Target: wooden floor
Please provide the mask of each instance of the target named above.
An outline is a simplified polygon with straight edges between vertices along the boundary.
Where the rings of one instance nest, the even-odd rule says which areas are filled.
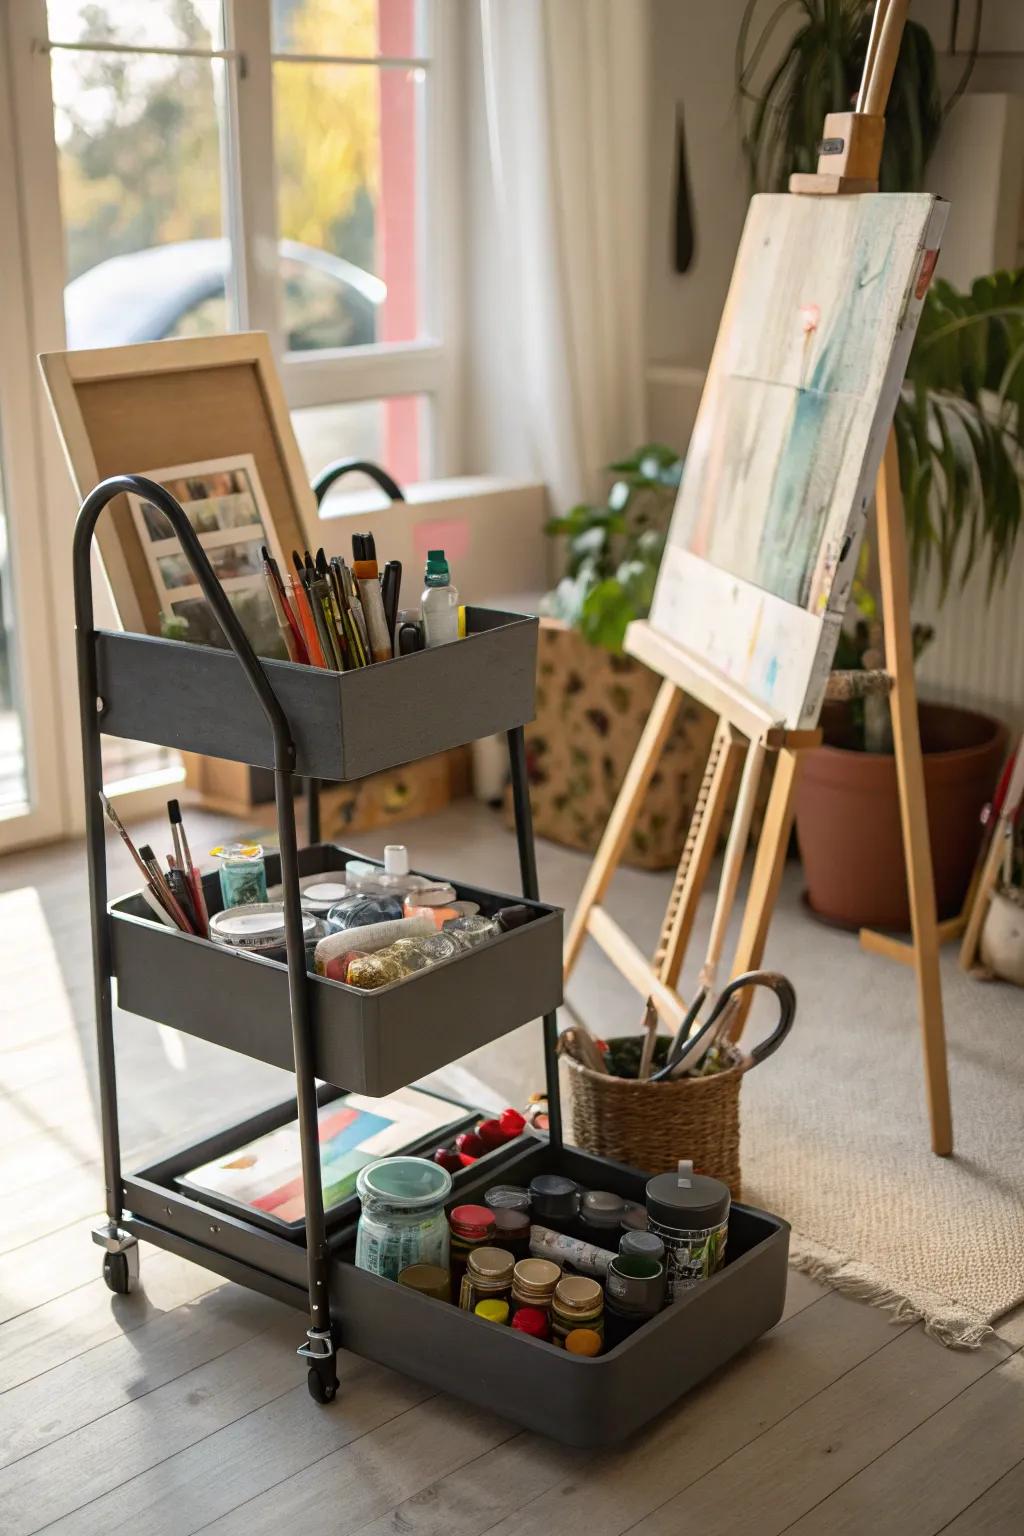
[[[183,1536],[196,1531],[386,1536],[617,1536],[623,1532],[828,1536],[1019,1536],[1024,1530],[1024,1361],[1012,1328],[977,1352],[947,1352],[922,1332],[792,1274],[784,1319],[775,1330],[623,1450],[595,1455],[568,1450],[348,1354],[340,1357],[341,1394],[330,1409],[312,1405],[294,1351],[305,1326],[300,1315],[144,1245],[141,1293],[113,1299],[102,1283],[89,1228],[102,1201],[92,1069],[88,950],[81,847],[66,847],[0,860],[0,930],[4,943],[0,1093],[0,1530]],[[173,1037],[152,1028],[119,1041],[127,1143],[137,1151],[211,1127],[230,1086],[234,1105],[271,1099],[289,1079],[230,1057],[198,1075],[194,1050],[185,1070]],[[196,849],[226,829],[190,819]],[[128,889],[130,872],[113,852],[112,889]]]

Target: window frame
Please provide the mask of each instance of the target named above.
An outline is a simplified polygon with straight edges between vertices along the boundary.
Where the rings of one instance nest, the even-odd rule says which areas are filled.
[[[384,343],[327,353],[285,354],[278,314],[276,185],[265,169],[274,166],[271,24],[271,0],[223,0],[224,47],[210,51],[225,60],[225,117],[222,166],[237,167],[237,175],[222,174],[225,231],[231,243],[236,286],[236,328],[267,330],[290,410],[425,393],[430,399],[426,478],[451,477],[463,473],[462,401],[461,132],[456,83],[460,70],[456,0],[430,0],[425,154],[423,183],[429,188],[430,216],[423,229],[429,337],[416,343]],[[0,154],[9,144],[16,182],[15,231],[24,279],[23,314],[27,336],[23,362],[26,404],[31,410],[31,442],[17,429],[27,463],[9,489],[9,502],[38,507],[38,522],[29,535],[18,529],[20,547],[46,550],[46,598],[57,614],[73,614],[70,550],[77,507],[61,445],[33,360],[33,354],[66,349],[63,296],[66,279],[66,249],[60,198],[45,0],[0,0],[0,41],[6,36],[11,102],[6,123],[0,123]],[[57,635],[42,697],[52,704],[55,730],[44,729],[33,760],[49,762],[46,825],[36,818],[36,837],[79,831],[84,823],[75,654],[70,620]],[[120,801],[133,816],[155,813],[167,793],[158,787],[135,790]],[[0,847],[17,836],[13,819]],[[29,571],[43,569],[32,559]]]

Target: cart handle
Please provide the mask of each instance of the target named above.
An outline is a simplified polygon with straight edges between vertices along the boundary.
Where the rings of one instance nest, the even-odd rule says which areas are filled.
[[[373,462],[356,458],[345,458],[334,461],[321,470],[311,483],[318,507],[321,505],[328,491],[334,483],[348,473],[362,472],[377,483],[393,502],[405,502],[404,492],[387,471]]]
[[[153,504],[170,522],[192,570],[230,646],[235,653],[259,701],[273,733],[276,765],[279,770],[294,770],[296,751],[287,717],[182,507],[164,487],[142,475],[119,475],[102,480],[86,497],[79,511],[74,532],[73,557],[74,598],[76,627],[82,636],[93,633],[94,623],[90,560],[91,545],[97,520],[110,501],[122,493],[140,496]]]

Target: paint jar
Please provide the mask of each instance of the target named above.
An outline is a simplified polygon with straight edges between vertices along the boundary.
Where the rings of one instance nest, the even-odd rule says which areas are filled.
[[[487,1300],[498,1300],[506,1302],[510,1301],[515,1260],[511,1252],[501,1248],[490,1246],[481,1246],[468,1253],[465,1271],[460,1282],[459,1305],[462,1310],[474,1311],[479,1302]]]
[[[730,1204],[729,1188],[718,1179],[694,1173],[691,1161],[680,1161],[677,1171],[657,1175],[646,1185],[646,1200],[650,1230],[662,1240],[666,1249],[667,1299],[672,1303],[686,1290],[716,1272],[724,1262]]]
[[[334,931],[342,931],[401,918],[403,914],[401,904],[397,897],[386,894],[356,893],[345,897],[330,908],[327,915]]]
[[[439,930],[445,923],[456,919],[463,915],[453,905],[456,899],[456,891],[452,885],[445,883],[434,883],[407,894],[404,899],[404,912],[406,916],[430,916]]]
[[[554,1344],[564,1348],[567,1335],[576,1328],[587,1328],[602,1335],[603,1325],[604,1294],[599,1281],[581,1276],[563,1276],[556,1285],[552,1302],[551,1337]]]
[[[485,1190],[484,1203],[493,1210],[503,1209],[530,1212],[530,1192],[525,1187],[497,1185]]]
[[[626,1203],[623,1198],[611,1192],[599,1190],[589,1190],[582,1193],[579,1215],[579,1230],[585,1240],[604,1247],[614,1247],[620,1232],[622,1219],[626,1212]]]
[[[614,1257],[605,1277],[606,1295],[622,1312],[638,1316],[645,1320],[656,1315],[665,1304],[666,1290],[666,1270],[663,1262],[648,1256],[620,1254]]]
[[[635,1202],[627,1202],[627,1208],[622,1218],[621,1229],[623,1233],[630,1231],[648,1231],[648,1218],[646,1207]]]
[[[372,1162],[359,1171],[356,1188],[362,1205],[356,1240],[355,1266],[394,1281],[409,1267],[424,1264],[446,1269],[449,1261],[449,1231],[443,1208],[452,1191],[452,1175],[428,1159],[415,1157],[391,1157]]]
[[[487,1207],[473,1204],[464,1204],[452,1208],[448,1218],[450,1233],[450,1260],[453,1296],[459,1298],[461,1290],[461,1283],[470,1253],[479,1248],[493,1245],[495,1233],[493,1214]]]
[[[508,1302],[503,1300],[485,1299],[477,1304],[474,1310],[475,1315],[487,1321],[501,1325],[508,1325],[510,1316],[510,1310]]]
[[[219,881],[224,909],[255,903],[267,903],[267,887],[264,851],[261,845],[253,843],[230,843],[213,848],[210,852],[219,862]]]
[[[547,1341],[550,1337],[550,1317],[548,1311],[532,1306],[523,1306],[511,1314],[511,1328],[532,1337]]]
[[[494,915],[494,920],[501,932],[507,932],[524,925],[533,919],[534,912],[524,904],[516,903],[498,910]]]
[[[519,1261],[514,1268],[511,1292],[511,1306],[514,1319],[519,1307],[536,1308],[550,1315],[556,1286],[561,1278],[561,1270],[556,1263],[543,1259],[531,1258]]]
[[[568,1354],[584,1358],[593,1358],[601,1354],[604,1346],[604,1341],[601,1333],[589,1328],[575,1328],[566,1335],[564,1348]]]
[[[408,973],[394,953],[393,947],[368,955],[357,953],[348,958],[344,971],[344,979],[347,984],[365,990],[375,990],[405,978]]]
[[[632,1313],[619,1307],[613,1298],[606,1293],[604,1313],[604,1336],[605,1350],[610,1351],[640,1329],[649,1319],[644,1314]]]
[[[264,902],[232,907],[212,916],[209,921],[209,938],[216,944],[283,962],[287,959],[284,902]],[[312,913],[303,911],[300,915],[307,965],[312,965],[316,945],[325,933],[324,923]]]
[[[665,1260],[665,1248],[660,1238],[645,1229],[644,1231],[625,1231],[620,1238],[619,1247],[619,1254],[623,1256],[648,1258],[663,1264]]]
[[[533,1224],[530,1229],[530,1252],[533,1257],[546,1258],[558,1265],[566,1265],[577,1271],[599,1279],[603,1277],[615,1256],[614,1252],[584,1242],[580,1239]]]
[[[409,1266],[402,1270],[397,1277],[398,1283],[433,1299],[447,1303],[452,1301],[450,1274],[448,1269],[432,1264],[423,1263]]]
[[[517,1262],[530,1256],[530,1217],[525,1211],[505,1208],[494,1209],[495,1240],[499,1245],[511,1252]]]
[[[532,1179],[530,1185],[531,1212],[535,1222],[545,1227],[561,1232],[575,1232],[578,1222],[581,1194],[579,1186],[573,1181],[560,1175],[542,1174]]]

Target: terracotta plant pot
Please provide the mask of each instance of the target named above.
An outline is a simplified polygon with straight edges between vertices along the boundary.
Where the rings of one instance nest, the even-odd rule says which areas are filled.
[[[910,922],[894,757],[824,745],[809,754],[797,785],[796,827],[811,909],[824,920],[850,928],[867,926],[907,932]],[[1006,727],[990,717],[950,706],[922,704],[919,709],[930,836],[939,919],[956,916],[963,904],[982,834],[980,814],[993,792],[1006,750]],[[830,722],[823,719],[827,737],[833,734]]]

